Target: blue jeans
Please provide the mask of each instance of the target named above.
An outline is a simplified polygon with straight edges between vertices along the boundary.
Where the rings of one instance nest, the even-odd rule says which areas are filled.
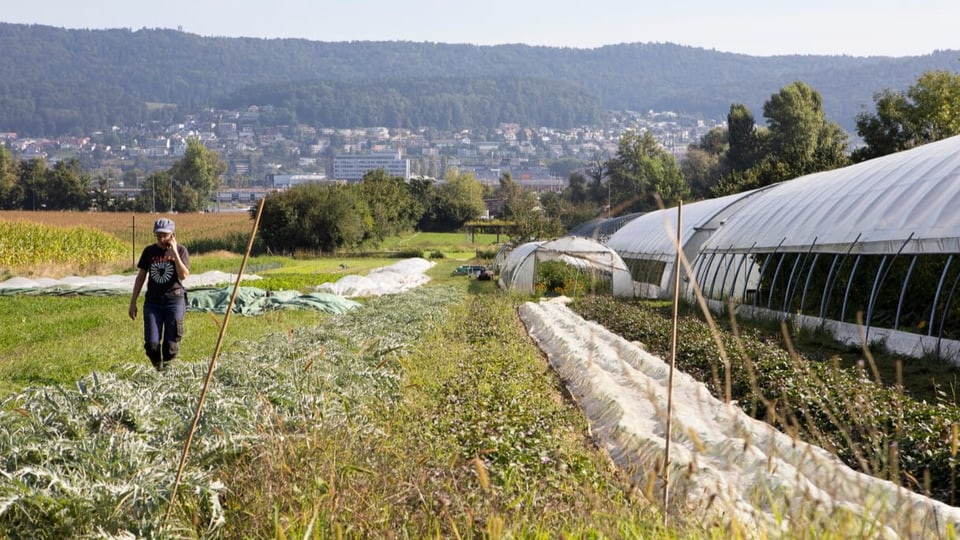
[[[156,369],[162,371],[166,366],[179,352],[179,345],[184,332],[184,317],[186,308],[184,299],[180,298],[175,300],[166,302],[159,302],[145,301],[143,305],[144,335],[144,347],[147,355]]]

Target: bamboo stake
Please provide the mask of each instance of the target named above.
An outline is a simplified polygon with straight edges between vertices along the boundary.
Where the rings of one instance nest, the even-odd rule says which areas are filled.
[[[668,390],[665,435],[665,445],[662,475],[664,484],[663,489],[663,524],[666,525],[668,520],[669,498],[669,472],[671,441],[673,397],[673,383],[675,367],[678,318],[679,289],[682,251],[682,201],[679,200],[677,210],[677,227],[675,244],[676,252],[674,271],[672,325],[670,360],[668,380]]]
[[[220,352],[233,307],[258,228],[265,200],[265,197],[260,202],[253,227],[242,263],[240,267],[219,333],[214,352],[210,360],[206,376],[196,408],[191,427],[184,444],[179,463],[176,477],[172,487],[169,502],[161,524],[161,530],[170,515],[182,477],[190,447],[195,434],[211,380]]]
[[[136,270],[137,264],[136,241],[136,214],[133,212],[132,217],[131,233],[132,247],[132,267]]]

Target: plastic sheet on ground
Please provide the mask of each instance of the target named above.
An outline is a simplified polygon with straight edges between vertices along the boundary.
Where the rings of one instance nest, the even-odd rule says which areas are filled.
[[[245,315],[254,315],[277,309],[310,309],[333,313],[343,313],[358,307],[359,303],[348,298],[377,296],[400,293],[431,281],[424,273],[436,264],[421,258],[409,258],[370,271],[367,276],[348,275],[336,282],[319,285],[314,292],[304,294],[297,291],[269,291],[249,286],[239,286],[232,312]],[[30,279],[17,277],[0,283],[0,295],[109,295],[128,294],[132,291],[135,275],[109,275],[111,276],[69,277],[59,280],[47,278]],[[237,276],[217,271],[212,271],[201,274],[191,274],[184,283],[188,291],[188,310],[225,313]],[[262,279],[255,275],[243,275],[244,281]],[[230,283],[229,287],[216,286]]]
[[[430,281],[429,277],[425,275],[426,271],[436,264],[421,258],[409,258],[390,265],[372,270],[366,276],[348,275],[333,283],[324,283],[317,287],[318,291],[336,294],[347,298],[366,297],[378,296],[403,292],[422,285]]]
[[[0,283],[0,296],[5,295],[107,295],[130,294],[137,274],[123,275],[93,276],[70,276],[62,279],[14,277]],[[192,274],[183,282],[187,290],[198,287],[206,287],[236,282],[237,275],[218,271],[210,271],[199,274]],[[260,280],[260,276],[250,274],[243,276],[244,280]]]
[[[796,440],[712,396],[704,385],[683,372],[674,372],[669,480],[671,508],[685,514],[732,521],[751,528],[762,537],[795,523],[827,522],[841,515],[852,516],[859,531],[852,534],[883,538],[945,538],[960,525],[960,508],[953,507],[883,480],[853,470],[821,448]],[[652,480],[662,493],[660,467],[665,453],[669,365],[661,359],[571,311],[562,299],[524,304],[519,312],[528,330],[589,419],[594,435],[618,465],[635,476],[634,483],[641,486]]]
[[[347,312],[360,306],[361,304],[338,295],[323,293],[311,293],[303,294],[296,291],[268,291],[254,287],[238,287],[231,312],[243,315],[258,315],[270,310],[285,309],[298,309],[313,310],[339,314]],[[191,289],[188,293],[188,310],[225,314],[233,291],[232,287]]]

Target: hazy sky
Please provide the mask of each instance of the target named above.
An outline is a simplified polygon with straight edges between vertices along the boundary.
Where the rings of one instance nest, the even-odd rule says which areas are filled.
[[[280,38],[303,38],[316,41],[393,40],[487,45],[509,43],[592,48],[610,44],[664,42],[762,56],[785,54],[830,54],[902,56],[925,54],[941,49],[960,49],[960,0],[584,0],[483,0],[479,2],[455,2],[436,0],[172,0],[145,2],[124,0],[9,0],[0,12],[0,21],[89,29],[120,28],[171,28],[205,36]]]

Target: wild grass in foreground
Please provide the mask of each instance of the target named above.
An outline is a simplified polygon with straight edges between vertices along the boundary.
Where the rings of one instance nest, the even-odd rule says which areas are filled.
[[[161,527],[185,431],[205,373],[206,361],[179,362],[162,375],[141,364],[83,378],[74,386],[41,386],[10,397],[1,411],[0,454],[5,456],[5,473],[0,482],[0,537],[12,535],[34,538],[74,538],[131,534],[140,537],[217,537],[230,516],[224,513],[220,498],[232,487],[217,471],[273,436],[348,428],[369,431],[369,413],[394,400],[399,388],[398,377],[387,360],[422,328],[424,317],[436,311],[424,300],[425,314],[384,306],[357,315],[275,335],[250,344],[250,348],[224,355],[217,369],[171,523]]]

